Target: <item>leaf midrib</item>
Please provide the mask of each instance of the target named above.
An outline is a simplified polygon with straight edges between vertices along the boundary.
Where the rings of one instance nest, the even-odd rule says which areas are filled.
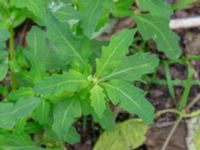
[[[145,22],[150,25],[156,30],[159,32],[162,37],[163,37],[164,41],[166,41],[167,44],[169,48],[168,50],[171,51],[177,58],[177,54],[176,56],[175,51],[173,51],[173,47],[172,49],[171,45],[163,33],[163,32],[160,31],[159,28],[158,28],[153,24],[147,20],[143,18],[138,15],[136,16],[137,15],[133,16],[141,20],[142,20],[141,22],[141,24],[143,20],[144,22]]]
[[[33,101],[27,105],[23,106],[19,107],[21,108],[15,109],[11,112],[5,113],[0,114],[0,117],[3,117],[7,115],[13,115],[15,113],[19,112],[20,110],[30,106],[36,102],[34,101]],[[17,105],[13,106],[16,107],[16,106]]]
[[[131,67],[124,69],[123,70],[112,73],[111,74],[104,77],[100,79],[100,82],[105,81],[105,80],[117,75],[127,72],[131,71],[132,70],[145,67],[149,65],[150,64],[142,64],[144,65],[133,67]]]
[[[128,35],[124,37],[124,39],[119,42],[114,49],[111,54],[111,56],[110,54],[108,58],[101,68],[99,72],[100,75],[104,70],[106,66],[112,57],[115,53],[118,48],[126,39],[129,35]]]
[[[135,105],[138,109],[143,115],[146,116],[146,113],[143,111],[143,109],[139,106],[139,104],[136,103],[130,96],[125,93],[122,90],[114,86],[111,85],[109,84],[107,86],[111,87],[112,88],[120,92],[126,97],[127,97],[131,102],[134,103]],[[147,116],[148,117],[148,116]],[[146,118],[146,117],[145,118]]]

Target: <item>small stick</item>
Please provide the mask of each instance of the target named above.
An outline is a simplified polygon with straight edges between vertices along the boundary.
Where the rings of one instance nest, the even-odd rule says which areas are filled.
[[[170,25],[169,25],[171,29],[180,29],[189,28],[200,27],[200,17],[192,17],[190,18],[177,19],[173,19],[170,21]]]

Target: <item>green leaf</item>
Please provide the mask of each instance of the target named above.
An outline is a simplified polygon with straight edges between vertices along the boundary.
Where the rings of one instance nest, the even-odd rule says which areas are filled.
[[[133,13],[133,10],[130,9],[132,8],[130,8],[134,2],[134,0],[125,0],[127,1],[121,0],[117,0],[114,5],[114,9],[112,10],[112,14],[116,17],[126,17],[131,16],[129,15]]]
[[[32,52],[28,51],[24,51],[24,54],[30,64],[30,69],[29,73],[26,74],[26,75],[30,74],[28,75],[31,76],[33,83],[35,83],[41,80],[45,75],[45,67],[44,63],[41,62],[40,64],[37,63],[41,61],[39,59],[38,57],[33,55]]]
[[[90,93],[91,105],[93,108],[95,112],[99,118],[102,118],[105,110],[106,108],[106,104],[105,95],[103,90],[99,85],[95,85],[91,90]]]
[[[41,103],[40,104],[33,114],[33,118],[38,122],[40,122],[38,123],[42,125],[46,123],[47,123],[49,115],[50,110],[50,106],[49,102],[48,102],[43,99],[41,99]]]
[[[156,67],[158,66],[159,62],[158,58],[156,56],[152,55],[149,53],[142,53],[140,52],[128,57],[125,57],[119,66],[110,74],[101,78],[100,81],[103,81],[111,79],[122,79],[130,81],[137,80],[138,80],[142,77],[141,76],[145,74],[154,72]]]
[[[155,40],[157,44],[158,50],[164,52],[166,55],[167,56],[172,59],[176,59],[180,56],[181,52],[180,45],[179,47],[178,41],[179,43],[179,38],[169,27],[169,20],[165,18],[161,17],[153,16],[149,14],[135,14],[133,17],[137,24],[139,32],[141,32],[142,35],[145,40],[153,39]]]
[[[93,112],[93,116],[96,123],[97,121],[101,126],[103,129],[108,130],[112,130],[115,124],[115,120],[113,112],[108,108],[104,111],[104,112],[103,116],[100,118],[95,114]]]
[[[95,0],[90,0],[84,1],[86,0],[80,0],[80,11],[79,9],[81,16],[82,14],[81,26],[83,30],[83,31],[88,38],[91,38],[99,22],[99,21],[104,14],[106,8],[104,4],[109,2],[107,1],[109,0],[99,0],[93,1]]]
[[[99,138],[94,147],[94,150],[132,150],[137,148],[142,145],[145,141],[145,136],[148,130],[148,126],[143,122],[140,120],[135,119],[131,119],[131,120],[126,121],[119,124],[111,131],[106,131],[101,134]]]
[[[26,39],[30,53],[32,54],[30,55],[37,57],[40,62],[39,64],[44,63],[45,63],[45,61],[49,53],[49,51],[47,45],[45,34],[45,32],[37,27],[35,26],[33,27],[32,27],[27,36]]]
[[[8,30],[6,29],[0,29],[0,48],[1,50],[6,48],[6,40],[9,38],[10,34]]]
[[[72,70],[69,71],[69,72],[61,74],[62,75],[54,75],[43,80],[36,84],[34,88],[33,89],[35,93],[45,96],[57,95],[61,94],[66,91],[71,92],[79,91],[81,89],[87,86],[87,82],[86,77],[85,77],[80,73],[76,71]]]
[[[67,134],[65,138],[65,142],[66,141],[70,144],[74,144],[80,141],[80,135],[79,135],[74,127],[70,127]]]
[[[21,87],[18,89],[10,92],[8,96],[8,99],[16,101],[17,100],[21,98],[25,98],[34,96],[34,94],[32,88],[28,87]]]
[[[74,98],[68,99],[59,103],[56,107],[54,111],[54,119],[52,127],[53,130],[57,135],[59,139],[65,141],[69,141],[67,140],[68,138],[69,130],[72,126],[72,125],[76,118],[80,117],[81,115],[81,109],[79,100],[75,97]]]
[[[27,8],[22,9],[20,8],[12,7],[12,11],[10,12],[9,16],[14,16],[12,17],[11,18],[12,25],[14,28],[17,27],[23,23],[26,19],[27,18],[33,18],[32,15],[32,13],[27,11],[29,10],[25,9]]]
[[[12,103],[0,103],[0,118],[1,118],[0,122],[0,126],[1,128],[10,129],[15,125],[18,120],[29,115],[40,103],[40,99],[35,97],[30,97],[32,98],[27,98],[19,100],[18,100],[16,104]]]
[[[166,17],[170,17],[173,13],[172,7],[169,4],[168,5],[166,1],[160,0],[147,0],[149,1],[144,0],[139,0],[138,2],[141,10],[142,9],[144,11],[149,11],[151,15],[152,14],[154,16]]]
[[[40,148],[35,145],[34,144],[31,140],[30,136],[22,132],[23,133],[17,134],[12,134],[8,132],[2,132],[4,133],[0,133],[0,144],[1,150],[42,150],[42,148]]]
[[[26,8],[31,12],[37,17],[41,19],[44,19],[46,14],[46,10],[48,5],[47,0],[42,0],[44,1],[38,0],[27,0],[22,2],[21,0],[12,0],[11,3],[14,6],[18,8]]]
[[[144,96],[144,92],[137,88],[131,85],[131,83],[124,82],[120,81],[113,81],[104,85],[110,99],[114,104],[116,104],[120,103],[121,106],[130,113],[133,114],[135,114],[145,121],[145,122],[150,124],[151,123],[153,122],[154,110],[153,106],[148,102]]]
[[[86,65],[86,60],[80,55],[81,53],[80,48],[81,50],[81,41],[82,39],[77,37],[74,35],[73,34],[68,24],[65,23],[60,21],[50,14],[49,14],[47,19],[46,22],[47,32],[47,36],[52,43],[56,50],[57,51],[59,52],[59,56],[66,60],[74,58],[76,58],[79,63],[83,65]]]
[[[0,64],[0,81],[1,81],[6,77],[8,70],[8,64],[4,63],[2,64]]]
[[[28,35],[26,38],[28,46],[28,55],[26,51],[25,52],[27,59],[31,62],[32,68],[32,72],[39,72],[35,74],[39,75],[38,76],[43,73],[45,68],[48,70],[52,70],[56,68],[57,69],[64,66],[66,62],[66,57],[64,57],[60,54],[58,49],[54,48],[56,47],[50,43],[49,42],[46,37],[46,32],[35,26],[34,26],[28,34]],[[40,63],[37,62],[41,61],[40,62]]]
[[[73,6],[69,4],[65,4],[67,5],[64,5],[58,9],[54,11],[53,12],[53,13],[56,17],[57,18],[61,21],[64,22],[66,22],[72,19],[80,20],[81,18],[81,14],[76,10],[75,10]]]
[[[100,58],[96,60],[97,68],[96,75],[98,76],[102,76],[107,75],[107,74],[112,72],[114,68],[118,66],[120,63],[123,57],[128,53],[128,49],[133,40],[134,34],[135,34],[135,30],[123,30],[123,31],[118,34],[119,35],[114,35],[111,40],[109,45],[107,47],[103,47],[102,54],[101,58]]]

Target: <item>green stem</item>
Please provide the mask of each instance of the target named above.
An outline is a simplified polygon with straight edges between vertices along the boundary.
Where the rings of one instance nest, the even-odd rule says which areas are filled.
[[[168,85],[167,84],[167,81],[162,79],[156,79],[148,77],[144,79],[150,84],[158,84],[164,86]],[[175,86],[183,86],[184,87],[186,83],[187,80],[172,80],[172,85]],[[191,80],[191,85],[200,85],[200,80]]]
[[[10,61],[12,62],[15,58],[14,42],[14,30],[12,26],[11,26],[9,30],[10,32],[9,47],[9,53]],[[12,72],[12,69],[11,71],[11,76],[12,88],[13,90],[16,89],[16,82],[17,82],[15,74]]]
[[[193,67],[189,64],[188,65],[188,78],[185,85],[185,88],[180,101],[178,106],[178,110],[181,111],[183,110],[187,103],[187,100],[190,92],[191,86],[192,88],[191,81],[193,77],[194,71]]]
[[[174,89],[172,81],[172,79],[170,71],[170,65],[168,63],[164,63],[165,73],[166,73],[167,85],[169,93],[172,98],[173,101],[176,105],[176,98]]]
[[[198,60],[200,59],[200,55],[191,55],[184,57],[180,58],[177,60],[176,61],[172,60],[161,60],[160,63],[163,64],[165,63],[163,62],[170,64],[177,64],[178,63],[183,65],[187,65],[188,60],[189,61]]]

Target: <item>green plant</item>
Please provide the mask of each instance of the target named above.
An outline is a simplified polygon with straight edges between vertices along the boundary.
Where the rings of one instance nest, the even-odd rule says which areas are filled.
[[[146,99],[143,91],[132,84],[136,81],[141,81],[143,75],[154,72],[160,60],[154,55],[149,53],[139,52],[129,53],[129,47],[133,42],[136,31],[139,31],[145,40],[155,39],[159,50],[163,52],[170,58],[176,60],[181,53],[178,43],[178,36],[168,28],[169,17],[172,13],[170,6],[161,0],[153,1],[137,0],[139,1],[127,0],[125,3],[124,0],[113,1],[109,0],[77,0],[49,1],[51,0],[38,1],[0,0],[0,18],[1,22],[0,39],[1,47],[0,56],[1,66],[0,78],[3,86],[2,95],[3,99],[0,105],[0,139],[0,147],[3,149],[12,149],[17,148],[41,149],[42,144],[47,149],[65,148],[63,142],[67,142],[73,144],[79,140],[79,136],[72,124],[79,118],[89,115],[105,129],[112,129],[114,122],[114,116],[109,106],[112,103],[120,106],[131,114],[135,114],[148,123],[153,123],[154,108]],[[131,16],[135,20],[138,25],[136,29],[125,29],[112,37],[109,43],[96,40],[95,33],[99,31],[109,20],[110,13],[116,18]],[[27,17],[38,24],[31,28],[26,37],[27,47],[23,47],[19,45],[15,47],[14,29],[25,21]],[[9,37],[9,54],[7,54],[5,43]],[[134,11],[130,9],[133,2],[139,9]],[[29,135],[35,135],[32,141]]]

